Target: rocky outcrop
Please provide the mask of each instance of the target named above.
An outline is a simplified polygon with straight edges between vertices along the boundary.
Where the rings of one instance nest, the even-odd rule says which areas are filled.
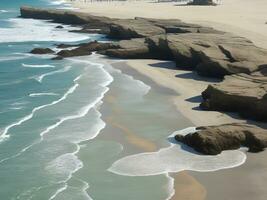
[[[35,54],[51,54],[55,52],[49,48],[34,48],[34,49],[30,51],[30,53]]]
[[[223,124],[225,125],[214,126],[198,127],[196,132],[184,136],[182,135],[176,135],[175,138],[176,140],[185,144],[193,148],[197,151],[204,154],[211,155],[215,155],[220,153],[225,150],[232,150],[240,148],[242,146],[248,147],[250,152],[256,152],[263,151],[267,146],[267,130],[255,126],[244,124]]]
[[[54,28],[63,29],[64,27],[60,25],[59,25]]]
[[[108,49],[118,48],[119,47],[115,44],[109,43],[100,43],[96,41],[93,42],[85,43],[80,44],[77,48],[69,50],[62,50],[57,53],[57,57],[53,59],[60,59],[68,57],[81,56],[90,55],[92,52],[97,51],[102,51]],[[62,45],[58,45],[58,47],[68,47],[61,44]]]
[[[93,33],[100,33],[109,35],[110,38],[125,39],[138,38],[162,34],[167,33],[215,33],[219,34],[223,32],[208,27],[204,27],[194,24],[185,23],[177,19],[170,19],[166,20],[158,19],[141,18],[129,19],[117,19],[104,17],[94,16],[87,13],[84,13],[67,10],[46,9],[42,9],[29,7],[23,6],[25,7],[21,7],[21,17],[25,18],[29,18],[51,20],[55,22],[60,23],[75,25],[80,25],[82,30],[74,30],[74,32]]]
[[[204,5],[202,6],[207,5],[217,5],[212,1],[214,0],[193,0],[193,1],[188,3],[188,5]]]
[[[141,19],[121,19],[123,20],[118,20],[114,21],[110,27],[110,31],[108,35],[110,38],[125,39],[137,38],[141,38],[154,35],[164,34],[165,30],[145,20]]]
[[[75,25],[81,25],[82,27],[81,32],[93,32],[97,30],[99,31],[97,32],[106,32],[110,25],[112,20],[110,19],[111,18],[94,16],[86,13],[77,12],[69,10],[46,9],[44,9],[36,8],[24,6],[20,8],[21,17],[26,18],[40,19],[47,20],[52,20],[53,22],[66,24]]]
[[[267,64],[267,51],[255,46],[252,42],[244,38],[235,36],[230,34],[215,34],[193,33],[189,33],[187,34],[171,34],[155,36],[147,38],[146,40],[152,52],[162,55],[167,58],[173,59],[176,63],[178,67],[189,68],[193,68],[201,75],[221,78],[227,75],[239,73],[245,73],[249,74],[258,70]]]
[[[38,9],[26,7],[21,7],[21,16],[26,18],[47,19],[57,22],[75,25],[81,25],[82,29],[78,31],[90,33],[92,32],[105,33],[108,37],[120,39],[120,41],[108,43],[86,43],[75,45],[68,45],[60,44],[59,48],[75,47],[72,49],[65,49],[57,53],[56,59],[61,59],[65,57],[90,55],[92,51],[96,51],[102,54],[113,57],[130,59],[147,58],[163,59],[175,61],[178,68],[188,69],[197,71],[199,75],[220,78],[225,80],[219,84],[211,85],[203,92],[203,102],[201,108],[208,110],[230,111],[239,112],[243,116],[260,120],[267,121],[266,88],[266,74],[264,71],[267,67],[267,51],[256,46],[250,41],[242,37],[240,37],[195,24],[185,23],[179,20],[173,19],[154,19],[146,18],[124,19],[114,19],[103,17],[93,16],[89,14],[70,11],[47,9]],[[42,51],[36,49],[33,53]],[[46,53],[53,53],[49,51]]]
[[[267,68],[262,70],[251,74],[252,75],[244,74],[237,74],[229,76],[226,76],[223,82],[216,84],[210,85],[202,94],[204,100],[201,104],[201,108],[207,110],[229,111],[234,112],[238,112],[244,117],[263,121],[267,121]]]
[[[102,54],[107,55],[112,57],[121,58],[126,59],[124,58],[131,59],[136,59],[149,58],[153,58],[153,56],[150,52],[148,46],[145,42],[145,39],[143,38],[138,39],[124,40],[120,41],[118,44],[118,48],[110,49],[101,52]]]

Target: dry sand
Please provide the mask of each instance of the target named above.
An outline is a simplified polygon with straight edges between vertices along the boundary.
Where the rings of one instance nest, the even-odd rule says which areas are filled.
[[[201,24],[249,38],[257,45],[267,49],[267,16],[267,0],[221,0],[222,4],[215,6],[182,6],[175,2],[159,3],[155,1],[128,1],[92,2],[89,0],[72,0],[73,7],[78,8],[80,12],[86,12],[94,15],[118,18],[150,17],[153,18],[163,18],[167,19],[174,18],[180,19],[184,21]],[[199,77],[193,72],[174,69],[168,70],[174,66],[171,62],[167,62],[154,60],[130,60],[126,63],[139,72],[147,76],[159,84],[175,90],[181,95],[173,100],[177,108],[197,126],[204,125],[212,125],[235,122],[244,122],[244,120],[240,120],[233,115],[231,116],[217,112],[205,112],[198,109],[199,102],[201,101],[201,93],[213,80]]]
[[[213,27],[219,30],[235,33],[235,34],[246,37],[251,40],[257,45],[264,48],[267,48],[267,23],[267,0],[222,0],[222,4],[218,6],[180,6],[175,3],[170,2],[166,3],[159,3],[148,1],[106,2],[94,2],[92,3],[88,0],[86,4],[84,0],[72,0],[74,7],[80,8],[80,11],[84,12],[88,12],[95,15],[122,18],[146,17],[157,18],[166,18],[164,19],[177,18],[187,22],[191,22]]]

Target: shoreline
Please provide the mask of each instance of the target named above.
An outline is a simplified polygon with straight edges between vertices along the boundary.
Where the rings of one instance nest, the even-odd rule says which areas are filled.
[[[128,66],[147,77],[157,84],[168,89],[175,90],[178,94],[178,96],[173,97],[173,103],[176,107],[178,111],[191,121],[195,126],[204,126],[224,124],[229,123],[244,122],[246,121],[238,117],[234,118],[226,114],[220,112],[212,111],[205,111],[197,109],[201,100],[200,93],[210,84],[217,81],[216,79],[206,78],[201,77],[194,72],[179,69],[175,69],[175,65],[172,61],[149,60],[127,60],[126,62]],[[190,90],[187,88],[191,88]]]
[[[204,187],[187,171],[184,171],[176,173],[169,173],[165,176],[169,179],[169,184],[174,187],[168,189],[170,193],[169,194],[170,196],[165,200],[171,200],[186,199],[190,198],[190,200],[204,200],[206,195],[206,191]],[[116,124],[106,120],[107,108],[114,107],[108,104],[113,102],[111,98],[113,94],[107,93],[102,101],[104,102],[101,109],[101,113],[104,112],[102,117],[104,121],[108,124],[108,127],[112,127],[122,133],[121,137],[117,138],[120,141],[127,144],[126,153],[126,155],[132,155],[133,153],[152,152],[158,151],[161,148],[165,148],[155,143],[140,137],[122,125],[118,126]],[[131,76],[137,80],[140,80],[155,90],[161,93],[166,93],[166,97],[170,98],[178,93],[171,88],[166,88],[166,87],[155,82],[149,77],[133,68],[129,63],[124,61],[120,62],[111,64],[113,68],[121,70],[123,73]],[[185,124],[187,120],[185,116],[177,110],[178,117],[181,114],[181,118],[185,118]],[[127,149],[133,149],[134,151],[129,154],[129,152]],[[187,192],[194,192],[193,196]],[[108,130],[104,130],[104,134],[105,132]],[[174,108],[176,106],[173,104]],[[106,137],[102,135],[101,137]]]
[[[203,81],[202,77],[200,81],[199,78],[194,72],[189,72],[189,75],[187,75],[188,71],[169,69],[173,68],[170,62],[155,60],[127,60],[127,64],[131,67],[155,82],[159,85],[174,90],[180,94],[180,96],[174,98],[174,102],[178,110],[190,119],[190,117],[192,121],[196,126],[211,125],[215,125],[218,123],[245,122],[248,121],[236,119],[235,116],[231,117],[227,115],[222,114],[219,112],[204,111],[200,111],[194,108],[198,105],[199,94],[206,88],[208,84],[213,82]],[[161,67],[150,66],[158,63],[161,64]],[[209,187],[213,188],[212,183]],[[192,89],[189,92],[188,88]],[[166,62],[162,64],[160,62]],[[197,84],[197,88],[193,88],[196,86]],[[179,82],[177,81],[179,78]]]
[[[246,153],[247,159],[245,163],[237,167],[211,172],[198,172],[186,170],[178,173],[171,173],[168,175],[174,179],[174,190],[175,192],[170,199],[173,200],[182,200],[186,199],[195,200],[213,200],[215,197],[219,200],[223,200],[224,191],[230,191],[230,194],[226,197],[233,198],[237,197],[246,200],[251,199],[255,192],[263,200],[267,195],[263,187],[254,188],[255,181],[261,182],[263,185],[265,176],[261,177],[261,173],[256,173],[257,169],[261,171],[267,168],[267,166],[264,161],[267,155],[267,151],[264,151],[259,154]],[[170,74],[174,75],[179,72],[181,74],[189,72],[175,69],[156,68],[149,65],[150,64],[162,62],[166,64],[166,61],[152,60],[129,60],[127,61],[123,61],[120,65],[126,65],[124,70],[121,66],[119,68],[125,73],[137,78],[146,83],[152,82],[158,86],[155,87],[162,87],[162,90],[172,90],[168,93],[180,91],[175,85],[171,85],[175,79],[177,83],[177,77],[173,76],[171,78]],[[239,119],[235,119],[225,115],[221,116],[220,120],[211,117],[220,116],[220,113],[215,112],[210,115],[210,112],[205,111],[211,121],[206,122],[206,124],[219,123],[221,119],[226,122],[231,120],[240,121]],[[197,118],[192,120],[195,124],[202,123],[208,119],[200,117],[203,116],[202,111],[196,111],[192,110],[193,116],[197,116]],[[178,108],[181,104],[177,108],[177,112],[179,112],[186,117],[191,114],[185,112],[191,108],[189,107],[197,103],[190,103],[190,101],[187,106],[181,109]],[[194,84],[197,80],[180,78],[182,83],[186,82],[188,84]],[[239,185],[235,182],[228,182],[233,176],[235,180],[244,179],[243,185]],[[182,95],[183,98],[191,93],[186,93],[177,97],[178,100],[180,97],[180,102],[188,103],[181,98]],[[227,186],[225,189],[220,189],[220,185],[214,184],[220,180],[223,184]],[[205,87],[209,82],[201,80],[199,87]],[[242,195],[243,188],[250,188],[246,195]],[[254,177],[252,182],[250,182],[250,177],[245,174],[249,174]],[[129,70],[130,69],[136,71],[137,75]],[[112,64],[113,67],[117,68],[116,64]],[[171,66],[171,62],[166,65]],[[178,101],[176,100],[174,104],[179,102]],[[254,166],[256,162],[258,166]],[[236,187],[236,190],[231,189]]]

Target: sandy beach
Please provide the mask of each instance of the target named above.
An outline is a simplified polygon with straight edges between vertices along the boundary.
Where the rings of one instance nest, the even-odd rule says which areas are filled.
[[[84,1],[74,1],[73,6],[80,9],[81,12],[87,12],[94,15],[118,18],[132,18],[137,17],[160,18],[176,18],[187,22],[200,24],[248,38],[253,41],[256,45],[263,48],[267,48],[267,25],[265,24],[267,20],[267,2],[263,0],[224,0],[222,5],[205,7],[191,6],[180,6],[175,3],[131,2],[108,2],[84,3]],[[246,163],[240,167],[211,173],[183,172],[172,176],[175,177],[175,187],[176,193],[172,198],[173,200],[184,199],[192,200],[207,199],[253,199],[266,199],[267,194],[261,187],[266,181],[265,177],[262,173],[266,167],[263,158],[266,158],[266,153],[264,152],[258,155],[254,154],[248,154],[248,159]],[[249,122],[241,119],[235,115],[216,112],[208,112],[199,110],[198,106],[201,99],[201,92],[210,84],[218,82],[216,79],[207,79],[199,76],[194,72],[175,69],[174,63],[170,62],[155,60],[126,60],[125,64],[154,82],[162,87],[175,91],[179,95],[172,98],[176,108],[196,126],[211,125],[235,122]],[[149,152],[155,148],[150,142],[145,144],[141,138],[136,139],[133,134],[128,133],[121,127],[117,126],[121,131],[126,132],[127,137],[136,146],[143,149],[146,145]],[[238,180],[242,180],[240,185]],[[222,189],[221,185],[225,185]],[[249,190],[244,189],[249,187]]]
[[[158,3],[149,1],[105,2],[92,2],[88,1],[86,4],[84,0],[77,0],[73,2],[73,6],[80,9],[81,12],[88,12],[94,15],[118,18],[131,18],[138,17],[171,19],[169,18],[179,19],[188,22],[195,23],[216,28],[216,29],[236,34],[247,38],[253,41],[258,46],[265,48],[267,48],[267,24],[265,24],[267,21],[267,2],[264,0],[223,0],[221,5],[217,6],[179,6],[176,2]]]
[[[0,5],[0,123],[0,200],[18,199],[23,200],[105,200],[109,199],[128,200],[266,200],[267,164],[267,109],[267,5],[266,0],[213,0],[221,4],[217,6],[189,6],[180,2],[190,0],[176,0],[172,2],[152,0],[18,0],[9,1],[1,0]],[[261,120],[266,123],[257,122],[252,120]],[[211,0],[204,2],[212,4]]]

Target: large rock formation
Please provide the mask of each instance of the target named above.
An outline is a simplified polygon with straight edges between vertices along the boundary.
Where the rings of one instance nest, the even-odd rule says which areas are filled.
[[[242,146],[248,147],[250,152],[256,152],[263,151],[267,146],[267,130],[255,126],[244,124],[226,124],[217,126],[198,127],[197,132],[183,136],[184,135],[176,135],[175,138],[176,140],[185,144],[193,148],[197,151],[204,154],[211,155],[215,155],[220,153],[224,150],[232,150],[240,148]]]
[[[34,49],[30,51],[30,53],[35,54],[51,54],[55,52],[49,48],[34,48]]]
[[[139,19],[121,19],[123,20],[118,20],[114,21],[110,27],[110,33],[107,35],[112,38],[124,39],[139,38],[155,35],[164,34],[165,30],[145,20]]]
[[[52,20],[53,22],[66,24],[75,25],[79,25],[83,26],[81,32],[107,32],[111,23],[111,19],[106,17],[101,17],[95,16],[85,13],[77,12],[69,10],[46,9],[44,9],[36,8],[24,6],[20,8],[21,17],[26,18],[40,19],[47,20]]]
[[[121,41],[102,44],[98,43],[87,43],[77,45],[75,49],[69,50],[63,50],[58,53],[57,59],[73,56],[89,55],[92,51],[96,51],[102,54],[120,58],[151,58],[171,60],[175,61],[178,68],[183,68],[195,70],[202,76],[218,77],[225,80],[219,84],[211,85],[203,92],[203,97],[204,101],[200,107],[207,110],[232,111],[241,113],[243,116],[260,120],[267,121],[266,88],[266,73],[264,72],[267,67],[267,51],[256,46],[250,41],[242,37],[237,36],[194,24],[190,24],[174,19],[152,19],[146,18],[124,19],[115,19],[93,16],[89,14],[70,11],[47,9],[38,9],[26,7],[21,7],[21,17],[52,20],[57,22],[83,26],[81,31],[90,33],[95,32],[105,33],[111,38],[119,39]],[[69,47],[64,44],[59,47]]]
[[[95,16],[85,13],[78,12],[67,10],[46,9],[42,9],[23,6],[21,9],[21,17],[26,18],[42,19],[47,20],[51,20],[55,22],[60,23],[75,25],[80,25],[82,29],[77,32],[94,33],[99,33],[108,34],[112,38],[125,39],[145,37],[155,35],[167,33],[221,33],[221,32],[208,27],[204,27],[194,24],[184,23],[179,20],[175,19],[161,20],[163,19],[149,19],[145,18],[125,19],[119,19],[103,17]]]
[[[114,49],[109,49],[105,51],[99,52],[102,54],[107,55],[112,57],[121,58],[126,59],[124,58],[131,59],[136,59],[149,58],[153,58],[153,56],[150,52],[148,46],[145,42],[145,39],[143,38],[136,38],[138,39],[124,40],[118,42],[118,48]]]
[[[267,64],[267,51],[255,46],[252,42],[244,38],[235,36],[231,34],[215,34],[193,33],[189,33],[187,34],[173,34],[161,35],[147,38],[147,42],[152,52],[159,54],[174,60],[177,64],[177,67],[190,68],[194,68],[201,75],[221,78],[225,75],[240,73],[246,73],[248,74],[258,70]]]
[[[204,100],[201,104],[201,108],[208,110],[213,110],[237,112],[246,118],[250,118],[258,120],[267,121],[267,69],[253,73],[251,75],[245,74],[237,74],[229,76],[226,76],[223,82],[216,84],[210,85],[202,94]]]
[[[109,43],[100,43],[96,41],[93,42],[85,43],[80,44],[77,48],[69,50],[62,50],[57,53],[57,57],[53,59],[60,59],[68,57],[81,56],[90,55],[92,52],[97,51],[102,51],[108,49],[118,48],[119,47],[115,44]],[[63,45],[62,45],[58,45],[58,47],[68,47]]]

